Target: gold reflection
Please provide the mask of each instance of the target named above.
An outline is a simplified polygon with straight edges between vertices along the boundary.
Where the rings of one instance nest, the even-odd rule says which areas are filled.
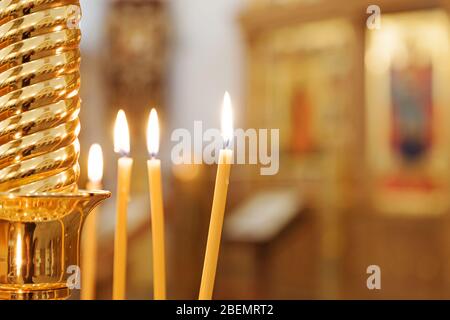
[[[6,194],[0,194],[0,228],[1,232],[0,247],[1,258],[0,263],[0,299],[64,299],[69,297],[71,291],[69,279],[74,273],[69,267],[77,267],[79,263],[79,247],[82,225],[89,212],[101,201],[109,197],[109,192],[81,192],[74,194],[40,194],[10,196]]]
[[[15,243],[16,249],[16,254],[15,258],[16,270],[17,277],[20,277],[21,275],[22,263],[22,236],[20,231],[18,231],[17,234],[16,245]]]

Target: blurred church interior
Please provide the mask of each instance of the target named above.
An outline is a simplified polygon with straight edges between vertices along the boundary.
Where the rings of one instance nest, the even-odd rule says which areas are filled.
[[[280,169],[277,175],[261,176],[256,165],[233,165],[214,298],[219,299],[347,299],[450,298],[450,125],[450,90],[446,87],[450,82],[450,0],[380,0],[381,22],[379,28],[369,28],[367,8],[372,1],[294,0],[82,0],[82,106],[81,119],[82,171],[86,173],[88,148],[93,143],[101,143],[105,154],[104,188],[115,191],[116,157],[113,151],[113,123],[119,107],[127,112],[131,133],[131,153],[135,159],[128,222],[128,271],[127,298],[132,299],[152,299],[151,226],[145,161],[147,157],[145,132],[148,113],[152,107],[157,107],[162,123],[161,144],[166,222],[168,297],[172,299],[195,299],[198,294],[211,207],[216,165],[173,165],[170,160],[172,130],[179,128],[193,129],[194,120],[202,120],[205,128],[220,128],[220,106],[224,90],[230,91],[234,104],[236,128],[280,128]],[[100,208],[97,299],[111,299],[115,199],[110,199]],[[369,265],[379,265],[382,276],[382,290],[368,290],[366,283]],[[85,173],[79,185],[86,184]]]

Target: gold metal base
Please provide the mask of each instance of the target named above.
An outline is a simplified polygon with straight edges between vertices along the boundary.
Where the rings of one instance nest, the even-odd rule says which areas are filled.
[[[35,285],[23,285],[13,288],[10,286],[0,286],[0,300],[62,300],[66,299],[70,297],[70,291],[67,285],[62,286],[59,284],[51,285],[53,284],[37,284]]]
[[[36,300],[67,299],[70,295],[71,290],[68,284],[71,276],[76,278],[70,283],[75,285],[79,278],[74,275],[79,265],[79,253],[82,226],[89,212],[101,201],[109,197],[111,192],[101,191],[80,191],[76,193],[62,194],[34,194],[24,195],[12,193],[0,193],[0,299],[15,300]]]

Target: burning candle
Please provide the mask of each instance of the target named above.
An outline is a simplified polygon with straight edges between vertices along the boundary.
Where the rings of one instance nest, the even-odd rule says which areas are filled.
[[[88,216],[83,229],[82,269],[82,274],[81,279],[82,283],[81,292],[81,300],[91,300],[95,299],[95,291],[97,259],[97,219],[96,214],[98,210],[94,209]],[[88,158],[88,182],[86,188],[88,190],[99,190],[102,188],[103,168],[103,155],[101,146],[97,144],[93,144],[90,148]]]
[[[221,124],[222,134],[224,141],[224,147],[220,150],[219,157],[218,168],[216,177],[210,223],[205,256],[202,276],[199,297],[200,300],[208,300],[212,299],[218,257],[219,253],[222,230],[229,180],[231,165],[233,157],[233,152],[230,147],[233,137],[233,125],[231,100],[227,91],[224,97],[222,111]]]
[[[147,147],[151,159],[147,161],[151,208],[152,230],[153,264],[154,300],[166,300],[165,265],[165,251],[164,228],[163,198],[162,194],[161,173],[161,161],[155,158],[159,150],[159,129],[158,116],[156,110],[152,109],[149,117],[147,131]]]
[[[117,192],[117,210],[114,249],[113,287],[113,300],[121,300],[125,299],[126,280],[127,241],[127,208],[129,196],[130,183],[133,160],[129,157],[130,147],[130,140],[127,120],[124,111],[120,110],[118,113],[114,130],[114,151],[122,156],[118,159]]]

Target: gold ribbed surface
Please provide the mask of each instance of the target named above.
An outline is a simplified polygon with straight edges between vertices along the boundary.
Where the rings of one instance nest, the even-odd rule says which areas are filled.
[[[78,0],[0,0],[0,192],[19,192],[24,193],[47,192],[75,192],[79,173],[78,159],[79,155],[78,135],[80,128],[78,116],[80,105],[79,91],[80,83],[79,67],[80,61],[79,45],[81,36],[80,31],[74,19],[80,11]]]

